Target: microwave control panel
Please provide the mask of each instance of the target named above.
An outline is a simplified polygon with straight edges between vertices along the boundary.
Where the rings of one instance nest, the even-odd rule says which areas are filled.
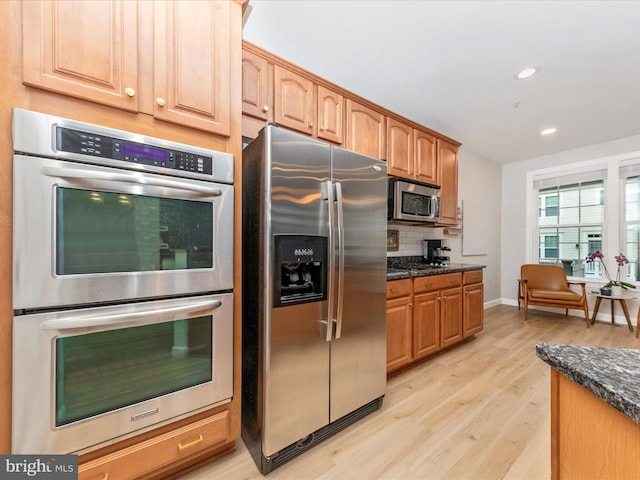
[[[56,147],[58,151],[73,153],[116,160],[126,162],[170,169],[192,172],[205,175],[212,175],[212,157],[191,152],[169,149],[88,132],[61,127],[56,128]]]

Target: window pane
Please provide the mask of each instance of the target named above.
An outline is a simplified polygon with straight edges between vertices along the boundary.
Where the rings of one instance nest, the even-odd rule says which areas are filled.
[[[604,220],[604,181],[598,181],[579,183],[540,190],[538,203],[539,211],[538,225],[539,229],[539,253],[540,263],[556,263],[561,265],[569,276],[600,276],[599,261],[595,264],[587,264],[585,258],[590,253],[602,249],[601,231]]]
[[[576,224],[580,222],[580,207],[572,207],[570,208],[561,208],[559,214],[560,214],[559,219],[559,224]]]
[[[581,208],[581,216],[580,223],[602,223],[604,218],[604,205],[594,205],[592,206],[586,206]]]
[[[574,207],[579,205],[580,193],[578,185],[574,185],[569,187],[560,187],[560,208]]]

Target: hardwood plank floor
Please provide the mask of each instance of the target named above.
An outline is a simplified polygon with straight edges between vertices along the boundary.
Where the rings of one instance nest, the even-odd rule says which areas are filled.
[[[502,305],[485,310],[485,328],[475,339],[390,378],[386,397],[381,409],[268,474],[268,480],[337,479],[457,479],[474,479],[545,480],[550,478],[550,367],[535,356],[535,346],[538,342],[606,346],[638,349],[640,342],[627,327],[598,322],[588,330],[580,317],[530,310],[528,323],[524,321],[523,311],[511,306]],[[245,480],[262,478],[241,438],[234,452],[181,476],[180,480]]]

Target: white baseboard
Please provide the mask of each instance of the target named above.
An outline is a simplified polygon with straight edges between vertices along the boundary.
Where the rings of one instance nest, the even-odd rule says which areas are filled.
[[[517,300],[508,298],[502,298],[489,302],[485,302],[485,309],[494,306],[502,304],[503,305],[518,306]],[[602,305],[596,320],[599,323],[611,323],[611,315],[609,307],[605,308]],[[616,314],[614,317],[614,325],[620,325],[627,326],[626,320],[623,314]],[[558,312],[562,310],[545,307],[531,306],[528,308],[535,310],[539,310],[551,312]],[[637,320],[630,308],[630,317],[631,323],[635,331],[635,329]],[[577,310],[571,310],[573,316],[582,316],[581,312]],[[593,318],[593,311],[589,310],[589,318]],[[615,311],[619,312],[621,310],[618,305]],[[522,301],[520,305],[522,308]]]

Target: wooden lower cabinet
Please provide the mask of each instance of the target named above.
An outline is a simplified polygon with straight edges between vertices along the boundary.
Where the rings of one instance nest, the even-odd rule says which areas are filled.
[[[387,282],[387,373],[391,374],[447,348],[455,345],[479,332],[483,326],[483,295],[482,270],[459,273],[452,273],[391,281]],[[463,278],[468,280],[469,285],[463,285]],[[471,275],[464,277],[462,273]]]
[[[640,425],[621,412],[557,370],[551,367],[551,480],[573,479],[640,479]]]
[[[467,338],[482,330],[483,326],[484,298],[484,292],[482,270],[478,271],[463,272],[463,295],[464,299],[463,312],[463,337]]]
[[[412,320],[413,316],[412,291],[412,278],[387,282],[387,371],[396,371],[408,365],[413,361],[412,348]]]
[[[212,416],[150,439],[88,462],[79,464],[79,480],[90,480],[115,479],[121,480],[132,479],[144,476],[164,466],[195,455],[202,451],[222,444],[228,439],[230,431],[230,412],[226,410]]]
[[[429,292],[415,295],[414,300],[415,305],[413,323],[414,328],[413,337],[414,355],[416,360],[424,358],[440,350],[441,348],[440,335],[441,327],[439,319],[440,317],[440,304],[438,292]]]

